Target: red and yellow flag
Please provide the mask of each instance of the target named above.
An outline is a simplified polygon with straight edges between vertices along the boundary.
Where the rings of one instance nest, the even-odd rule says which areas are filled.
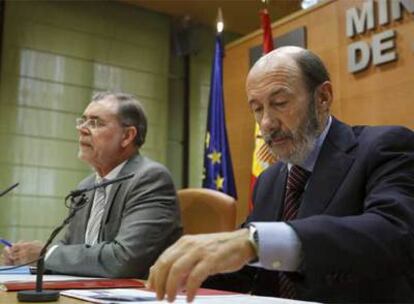
[[[255,125],[255,147],[253,155],[252,168],[251,181],[250,186],[251,198],[253,192],[254,186],[257,178],[268,166],[274,162],[274,159],[267,146],[261,136],[259,127],[257,123]],[[263,54],[266,54],[273,50],[273,42],[271,28],[270,18],[267,9],[263,9],[260,13],[261,17],[261,23],[263,31]],[[253,210],[252,198],[249,201],[249,211]]]

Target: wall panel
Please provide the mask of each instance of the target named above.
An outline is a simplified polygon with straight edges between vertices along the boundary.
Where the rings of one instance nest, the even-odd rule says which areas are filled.
[[[169,17],[138,8],[110,1],[6,1],[1,72],[0,97],[0,190],[19,180],[20,186],[0,201],[0,236],[16,241],[20,239],[44,239],[67,212],[63,206],[63,197],[91,172],[88,166],[77,160],[77,134],[74,119],[80,115],[88,103],[93,92],[100,90],[112,90],[129,92],[142,98],[149,120],[149,139],[142,150],[143,154],[165,163],[167,151],[169,43]]]

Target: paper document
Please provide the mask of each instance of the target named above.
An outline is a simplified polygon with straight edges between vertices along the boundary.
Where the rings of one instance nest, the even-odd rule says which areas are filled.
[[[36,275],[24,274],[9,274],[5,275],[1,275],[0,278],[0,285],[1,283],[12,282],[35,282],[36,280]],[[70,276],[64,275],[44,275],[43,277],[43,281],[62,281],[83,280],[92,280],[101,279],[103,278],[89,277]]]
[[[105,304],[121,304],[123,303],[136,304],[144,302],[155,303],[168,303],[165,301],[157,301],[154,292],[136,289],[97,289],[93,290],[70,290],[62,291],[61,295],[75,298],[87,301],[92,303]],[[240,294],[232,294],[228,295],[202,295],[196,296],[195,300],[191,303],[200,304],[224,304],[228,303],[259,304],[283,304],[306,303],[311,303],[307,302],[269,297],[263,297]],[[185,295],[179,295],[174,303],[181,304],[187,303]]]
[[[17,274],[15,275],[25,274],[29,275],[31,273],[30,271],[30,267],[28,266],[23,266],[18,268],[12,269],[8,269],[14,266],[0,266],[0,275],[4,275]]]

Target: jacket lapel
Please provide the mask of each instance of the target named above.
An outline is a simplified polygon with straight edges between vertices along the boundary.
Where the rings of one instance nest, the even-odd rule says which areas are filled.
[[[77,227],[80,227],[82,232],[79,236],[82,240],[82,242],[84,242],[86,231],[88,221],[91,208],[92,208],[94,195],[94,191],[89,191],[84,194],[86,199],[86,204],[84,207],[77,211],[77,216],[73,219],[78,219],[76,225],[80,225]],[[91,176],[90,176],[87,181],[83,184],[81,188],[86,188],[94,185],[95,179],[95,174]],[[79,201],[80,197],[79,199],[76,201]]]
[[[274,216],[276,216],[276,219],[279,220],[282,218],[282,214],[283,210],[285,193],[286,189],[286,185],[288,172],[288,168],[287,165],[283,165],[279,173],[278,179],[282,182],[278,182],[274,183],[276,184],[274,188],[275,193],[273,197],[274,197],[276,201],[272,205],[276,206],[275,207]]]
[[[353,133],[350,127],[340,122],[333,118],[331,128],[324,142],[308,184],[305,190],[303,200],[298,213],[298,218],[307,217],[316,214],[322,214],[331,201],[338,188],[341,184],[354,160],[353,156],[349,152],[352,148],[356,146],[357,142]]]
[[[275,221],[280,219],[283,206],[283,200],[284,196],[287,172],[287,166],[280,162],[265,170],[256,183],[254,198],[254,207],[251,214],[247,217],[246,223],[253,221]]]
[[[124,184],[129,180],[125,180],[120,182],[119,182],[112,185],[105,207],[104,213],[102,219],[102,223],[105,224],[108,220],[110,213],[116,199],[119,194],[123,190]],[[121,177],[127,175],[131,173],[135,170],[136,166],[136,162],[140,159],[141,156],[137,155],[129,159],[120,172],[117,177]]]
[[[120,182],[112,185],[111,190],[109,194],[108,199],[105,206],[104,213],[102,217],[102,223],[106,223],[108,220],[108,216],[109,218],[110,211],[117,195],[122,186],[122,182]],[[118,177],[124,176],[120,174]]]

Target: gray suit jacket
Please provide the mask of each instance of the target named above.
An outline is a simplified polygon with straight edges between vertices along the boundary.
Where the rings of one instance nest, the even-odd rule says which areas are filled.
[[[165,167],[147,158],[137,155],[128,160],[118,176],[123,176],[132,173],[136,174],[133,178],[113,185],[110,192],[103,216],[101,228],[97,244],[90,246],[85,244],[85,233],[93,198],[94,192],[88,193],[89,203],[75,215],[58,247],[52,252],[45,262],[46,269],[59,273],[89,276],[116,277],[129,277],[146,278],[149,268],[163,251],[180,237],[182,233],[179,207],[174,186],[169,173]],[[95,175],[91,175],[79,184],[79,188],[90,186],[95,182]]]

